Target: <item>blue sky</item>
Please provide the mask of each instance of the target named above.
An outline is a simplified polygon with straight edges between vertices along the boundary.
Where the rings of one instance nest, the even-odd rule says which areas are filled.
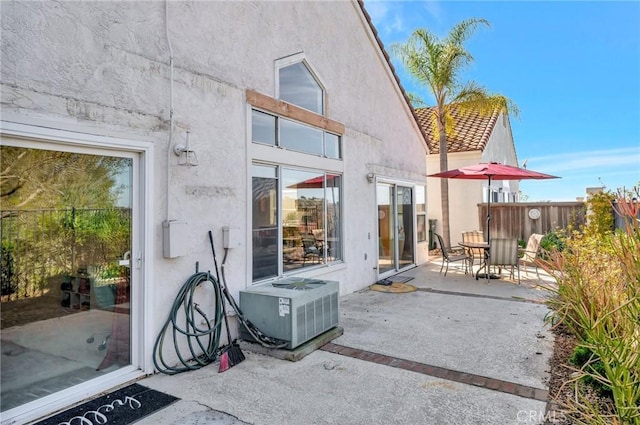
[[[510,119],[519,162],[527,161],[527,168],[559,176],[557,180],[521,181],[520,188],[529,201],[572,201],[585,194],[585,188],[603,186],[608,190],[636,186],[640,180],[640,2],[584,1],[473,1],[389,1],[365,0],[365,6],[388,52],[390,44],[405,41],[416,28],[426,28],[440,37],[445,36],[454,24],[469,18],[484,18],[490,22],[491,28],[480,27],[465,46],[476,60],[463,74],[464,81],[473,80],[492,92],[502,94],[513,100],[520,110],[520,115]],[[435,104],[428,90],[415,85],[398,60],[393,59],[393,63],[405,89],[420,96],[430,105]]]

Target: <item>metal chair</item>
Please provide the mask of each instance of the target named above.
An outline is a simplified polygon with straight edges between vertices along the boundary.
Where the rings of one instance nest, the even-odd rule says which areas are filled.
[[[541,241],[544,235],[535,233],[530,235],[525,248],[519,251],[520,256],[519,263],[525,266],[525,272],[528,276],[528,270],[527,266],[534,266],[538,279],[540,278],[537,261],[541,248]]]
[[[312,262],[320,262],[323,256],[322,247],[318,243],[317,238],[311,233],[306,234],[302,234],[301,239],[303,247],[303,267],[308,259]]]
[[[465,252],[468,257],[469,268],[472,270],[476,260],[478,260],[481,265],[484,261],[485,251],[486,250],[478,248],[465,248]],[[476,242],[481,243],[485,242],[483,232],[478,230],[472,231],[462,231],[462,242]]]
[[[440,271],[441,274],[446,263],[446,267],[444,275],[446,278],[447,270],[448,272],[449,263],[463,261],[465,274],[467,274],[467,255],[463,253],[462,254],[460,250],[449,247],[445,247],[442,237],[438,233],[433,233],[436,237],[442,253],[442,263]]]
[[[518,252],[518,243],[517,239],[492,238],[490,244],[491,262],[491,266],[498,267],[498,274],[501,274],[503,268],[510,267],[510,277],[515,279],[515,271],[517,268],[518,274],[518,284],[520,284],[520,274]]]

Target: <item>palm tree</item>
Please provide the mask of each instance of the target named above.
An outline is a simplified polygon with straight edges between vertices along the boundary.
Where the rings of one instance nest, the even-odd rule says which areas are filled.
[[[440,171],[448,170],[447,134],[453,128],[451,110],[455,107],[462,111],[475,111],[484,114],[490,114],[496,111],[507,113],[511,110],[517,116],[517,108],[513,102],[501,95],[490,94],[482,87],[472,81],[463,83],[459,81],[462,70],[473,62],[473,57],[464,47],[464,43],[481,24],[490,27],[489,21],[474,18],[462,21],[454,26],[446,37],[440,39],[426,29],[418,29],[413,32],[405,44],[397,43],[391,46],[392,52],[398,56],[402,63],[412,76],[422,85],[428,87],[436,102],[432,119],[439,145]],[[441,179],[442,225],[442,235],[446,244],[450,246],[448,179]],[[411,93],[410,97],[413,105],[422,105],[426,104],[417,96]]]

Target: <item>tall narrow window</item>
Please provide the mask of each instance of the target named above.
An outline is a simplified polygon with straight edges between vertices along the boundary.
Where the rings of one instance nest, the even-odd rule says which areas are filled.
[[[252,236],[253,258],[253,281],[278,275],[278,223],[277,168],[272,166],[266,166],[254,165],[252,171]]]
[[[325,230],[323,234],[326,254],[329,259],[342,259],[341,226],[341,198],[342,176],[333,174],[326,174],[325,196],[326,202],[326,211]]]
[[[427,240],[426,217],[426,195],[425,190],[427,189],[423,186],[415,186],[416,200],[416,215],[417,237],[417,242],[422,242]]]

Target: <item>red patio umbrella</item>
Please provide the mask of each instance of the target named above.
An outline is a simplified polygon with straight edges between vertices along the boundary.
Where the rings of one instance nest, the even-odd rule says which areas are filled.
[[[481,163],[428,175],[428,177],[436,177],[454,179],[487,180],[489,189],[487,216],[487,243],[490,243],[491,198],[490,187],[492,180],[513,180],[536,179],[551,179],[559,177],[522,168],[502,164],[494,162]]]
[[[325,187],[325,175],[319,175],[319,176],[311,178],[295,184],[288,186],[288,188],[308,189],[311,188],[321,188]],[[340,175],[326,174],[326,187],[337,187],[336,180],[340,181],[339,180]]]
[[[428,177],[456,178],[458,179],[499,180],[545,179],[558,178],[560,177],[533,171],[523,168],[516,167],[493,162],[481,163],[429,175]]]

